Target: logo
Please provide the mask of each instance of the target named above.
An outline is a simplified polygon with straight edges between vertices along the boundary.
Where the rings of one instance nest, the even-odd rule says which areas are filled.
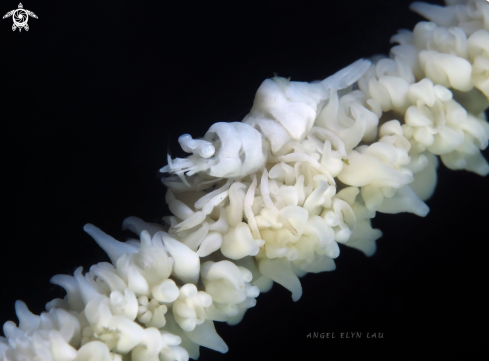
[[[37,19],[38,17],[31,11],[24,9],[22,3],[19,3],[18,8],[9,12],[3,16],[3,19],[12,16],[13,20],[13,24],[12,29],[14,31],[18,28],[20,33],[22,29],[23,27],[27,32],[29,29],[29,27],[27,23],[28,21],[29,16],[30,16]]]

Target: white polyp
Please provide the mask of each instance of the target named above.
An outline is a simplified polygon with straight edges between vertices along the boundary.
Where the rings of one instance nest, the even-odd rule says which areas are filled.
[[[455,15],[454,11],[450,8],[416,1],[410,5],[410,9],[426,18],[431,20],[435,22],[440,25],[447,26],[453,25]]]
[[[126,283],[118,276],[115,270],[111,264],[107,264],[112,268],[106,267],[105,268],[102,264],[98,264],[91,267],[90,272],[104,281],[109,287],[113,291],[115,290],[123,292],[127,287]]]
[[[51,283],[59,286],[63,288],[67,293],[66,298],[68,302],[70,309],[77,311],[81,311],[85,306],[78,286],[78,282],[76,280],[73,276],[63,275],[54,275],[50,280]]]
[[[33,331],[40,327],[40,317],[35,315],[30,312],[26,305],[23,301],[19,300],[15,302],[15,311],[17,316],[19,320],[19,329],[25,332]]]
[[[220,209],[219,210],[219,218],[213,223],[209,226],[209,231],[213,231],[222,233],[223,234],[227,232],[229,228],[229,224],[227,222],[227,212],[222,208]]]
[[[83,228],[97,243],[107,254],[111,260],[114,265],[117,261],[123,254],[128,253],[136,253],[137,249],[129,244],[120,242],[105,233],[95,226],[91,224],[86,224]]]
[[[63,309],[56,309],[48,314],[52,315],[55,320],[55,325],[60,334],[64,341],[69,343],[74,346],[78,345],[80,341],[81,337],[80,330],[81,332],[81,327],[80,322],[76,316]]]
[[[228,196],[229,194],[230,193],[226,190],[210,199],[202,208],[202,212],[206,215],[207,215],[211,214],[215,207],[219,206]]]
[[[352,151],[349,155],[348,159],[349,165],[343,168],[342,172],[337,177],[345,184],[359,187],[371,184],[375,186],[388,186],[398,188],[413,181],[413,177],[405,174],[386,164],[377,158],[367,154],[361,154],[356,151]]]
[[[465,92],[471,90],[473,86],[471,80],[472,66],[467,60],[450,54],[445,54],[427,50],[422,50],[419,55],[421,67],[429,79],[443,86],[453,88]]]
[[[197,255],[200,257],[205,257],[216,251],[221,247],[223,238],[222,237],[221,233],[217,232],[209,232],[200,245],[199,250],[198,248]]]
[[[266,276],[270,278],[277,283],[278,283],[287,289],[292,293],[292,301],[298,301],[302,295],[302,288],[300,282],[298,278],[292,270],[290,262],[283,258],[281,259],[263,259],[259,261],[259,268],[261,273]]]
[[[75,270],[74,275],[75,278],[78,283],[78,285],[80,292],[81,297],[85,305],[92,300],[98,298],[101,294],[91,285],[87,279],[87,277],[82,276],[82,267],[79,267]]]
[[[187,337],[193,342],[197,344],[214,350],[222,353],[226,353],[229,349],[227,345],[217,333],[214,326],[213,321],[207,320],[201,324],[194,328],[196,329],[186,333]]]
[[[215,262],[209,261],[202,265],[202,276],[206,281],[210,282],[223,279],[227,280],[231,284],[238,290],[244,290],[244,282],[242,272],[235,264],[229,261],[225,261]]]
[[[231,227],[235,227],[243,220],[243,216],[245,193],[246,186],[241,183],[237,182],[232,184],[229,190],[229,197],[230,203],[227,208],[228,216],[228,222]]]
[[[209,223],[205,222],[204,222],[197,230],[191,233],[186,236],[179,238],[179,241],[183,243],[189,247],[192,251],[197,251],[200,245],[208,234],[210,228]]]
[[[205,317],[204,302],[202,302],[202,298],[198,296],[198,291],[194,284],[185,284],[180,290],[179,296],[173,305],[173,313],[175,320],[184,331],[191,331],[198,325],[204,323]]]
[[[144,335],[142,340],[131,352],[131,356],[133,361],[159,361],[158,355],[160,351],[163,346],[163,341],[160,332],[155,328],[149,328],[144,330]]]
[[[305,229],[307,220],[309,216],[308,212],[304,208],[297,206],[286,206],[280,210],[279,214],[281,222],[288,222],[291,227],[287,229],[295,236],[301,236]]]
[[[209,261],[203,264],[201,275],[204,281],[206,292],[211,296],[214,302],[223,303],[239,304],[247,298],[247,289],[245,286],[245,282],[251,281],[251,273],[243,267],[239,268],[233,263],[229,261],[221,261],[216,263],[211,261]],[[248,280],[249,281],[244,280],[243,273]]]
[[[183,221],[179,223],[174,226],[172,226],[173,231],[176,233],[184,231],[192,228],[199,225],[200,224],[205,220],[206,216],[205,212],[199,211],[198,211]]]
[[[201,209],[210,201],[216,196],[224,192],[230,187],[231,183],[230,181],[227,181],[224,185],[208,193],[197,201],[195,202],[194,207],[197,209]]]
[[[90,361],[94,360],[101,361],[111,361],[111,356],[108,348],[106,344],[102,342],[98,341],[92,341],[82,346],[78,351],[77,355],[74,361]]]
[[[51,330],[49,333],[49,337],[51,342],[51,351],[53,356],[53,360],[58,361],[63,361],[74,360],[77,355],[77,350],[66,342],[63,338],[61,334],[55,330]]]
[[[181,201],[177,199],[174,199],[168,203],[168,206],[171,212],[176,216],[182,220],[185,220],[192,216],[195,212],[191,210],[188,206]]]
[[[149,286],[147,281],[146,280],[141,274],[136,267],[131,265],[128,269],[128,284],[129,288],[133,290],[137,296],[146,295],[148,295],[150,290],[149,291]]]
[[[318,245],[320,249],[326,249],[329,244],[334,243],[335,235],[333,230],[326,222],[322,217],[315,215],[310,217],[307,221],[304,231],[304,235],[309,235],[315,237],[318,241]],[[335,256],[331,258],[336,258]]]
[[[246,223],[242,222],[235,227],[230,228],[230,229],[223,238],[221,249],[223,255],[231,259],[239,259],[248,256],[255,256],[258,252],[261,244],[260,240],[256,240],[252,237],[251,233],[250,228]]]
[[[170,279],[163,280],[159,285],[152,287],[152,296],[160,302],[170,303],[176,300],[179,294],[179,290],[174,281]]]
[[[377,208],[378,211],[385,213],[393,213],[408,212],[413,213],[419,216],[423,217],[427,215],[429,211],[429,207],[419,198],[409,185],[407,185],[397,190],[396,194],[390,198],[385,198],[383,202]]]
[[[194,283],[198,280],[200,269],[200,260],[198,255],[187,246],[173,238],[167,235],[166,234],[163,238],[164,243],[175,262],[173,270],[174,270],[176,276],[186,283]]]
[[[131,216],[124,219],[122,225],[122,230],[129,230],[135,234],[139,235],[144,229],[152,236],[158,232],[165,230],[161,225],[153,223],[146,222],[137,217]]]

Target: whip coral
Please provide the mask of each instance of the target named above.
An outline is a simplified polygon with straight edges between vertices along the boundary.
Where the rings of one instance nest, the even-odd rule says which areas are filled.
[[[432,195],[437,183],[437,169],[440,163],[453,170],[466,170],[485,177],[489,172],[489,166],[480,152],[488,146],[489,128],[484,111],[489,104],[489,22],[489,4],[483,0],[453,1],[443,7],[415,2],[410,8],[430,20],[418,23],[412,32],[404,30],[393,36],[390,55],[358,60],[321,81],[301,82],[276,76],[262,82],[257,91],[250,111],[241,121],[213,123],[201,138],[184,133],[177,139],[185,157],[167,157],[167,165],[160,169],[167,190],[164,199],[170,212],[161,222],[149,222],[134,216],[123,219],[122,228],[133,235],[123,243],[88,222],[83,228],[108,256],[111,261],[78,268],[71,275],[59,274],[51,278],[51,283],[65,289],[65,296],[51,300],[39,316],[31,312],[23,301],[16,301],[15,309],[19,322],[6,321],[3,328],[5,337],[0,338],[0,360],[84,361],[93,360],[178,360],[199,359],[201,346],[223,353],[228,351],[226,337],[215,330],[217,321],[234,325],[246,318],[246,314],[275,283],[281,285],[299,305],[304,293],[314,291],[302,286],[305,274],[333,271],[343,251],[353,247],[368,256],[375,254],[382,231],[372,226],[372,219],[379,213],[395,214],[405,212],[424,217],[430,212],[426,202]]]

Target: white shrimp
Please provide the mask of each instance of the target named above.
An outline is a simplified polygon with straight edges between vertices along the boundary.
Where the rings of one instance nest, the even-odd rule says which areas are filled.
[[[194,139],[187,133],[178,138],[183,151],[193,154],[186,158],[169,159],[168,165],[159,171],[178,176],[185,187],[196,188],[201,183],[213,178],[225,178],[238,180],[256,172],[264,167],[271,152],[275,156],[283,155],[289,152],[290,144],[304,139],[313,125],[318,113],[329,98],[331,90],[343,89],[355,83],[369,68],[371,62],[361,59],[320,82],[295,82],[279,77],[265,80],[258,89],[251,112],[240,122],[225,123],[221,122],[213,124],[202,139]],[[164,183],[173,189],[182,187],[174,183],[177,179],[169,177]],[[185,177],[193,177],[192,186]]]

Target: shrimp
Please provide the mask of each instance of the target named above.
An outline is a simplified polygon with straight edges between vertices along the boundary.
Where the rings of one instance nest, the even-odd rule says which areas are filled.
[[[195,189],[200,183],[215,179],[228,179],[239,180],[262,169],[268,162],[270,155],[281,156],[290,152],[291,144],[296,144],[304,139],[313,126],[318,113],[329,98],[331,91],[347,88],[363,76],[370,66],[369,60],[361,59],[320,82],[296,82],[278,77],[265,80],[257,91],[251,111],[241,122],[219,122],[212,125],[202,139],[194,139],[187,133],[178,138],[183,151],[192,154],[186,158],[169,159],[168,164],[159,171],[176,175],[185,186]],[[177,187],[178,179],[169,177],[164,183],[171,188]],[[191,186],[187,178],[194,178]]]

